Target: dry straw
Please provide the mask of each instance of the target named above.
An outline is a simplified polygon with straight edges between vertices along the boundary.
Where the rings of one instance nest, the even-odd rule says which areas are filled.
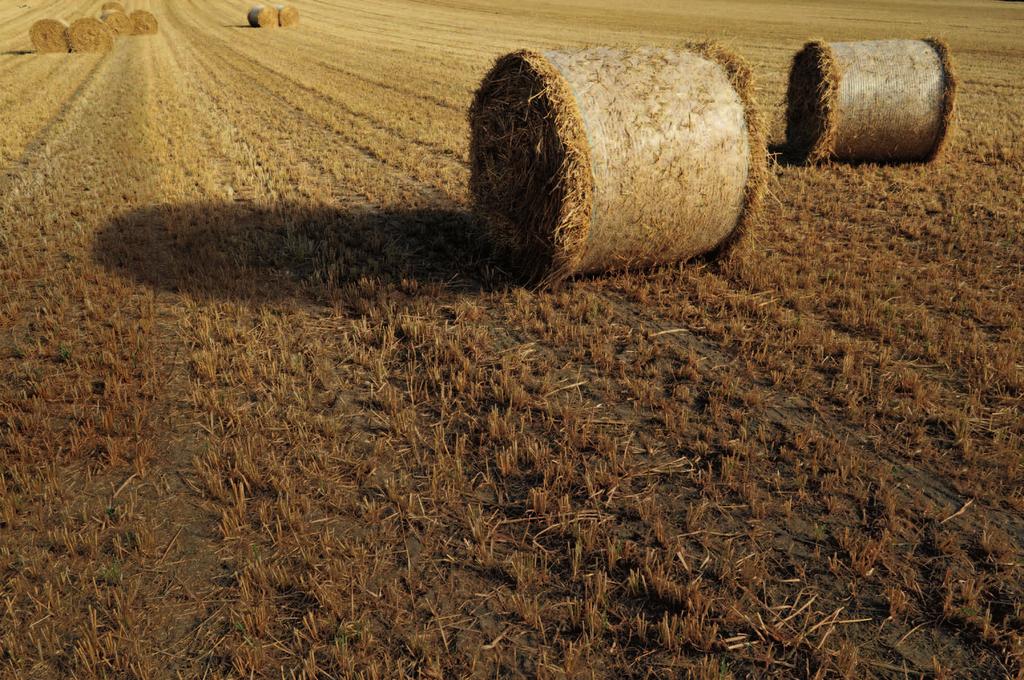
[[[101,9],[102,12],[109,11],[115,11],[123,13],[127,13],[125,7],[119,2],[110,1],[102,4]]]
[[[790,148],[811,163],[827,160],[896,162],[901,161],[930,161],[940,156],[952,134],[957,82],[948,46],[941,39],[923,40],[892,40],[843,43],[808,42],[793,59],[787,97],[787,137]]]
[[[470,110],[471,189],[497,246],[509,257],[510,264],[530,280],[552,285],[573,274],[677,262],[720,249],[734,241],[754,218],[767,179],[765,135],[754,99],[750,70],[739,58],[715,45],[696,45],[683,49],[591,49],[557,52],[520,51],[499,58],[480,86]]]
[[[158,33],[158,23],[156,17],[150,12],[143,10],[135,10],[129,16],[132,23],[132,35],[153,35]]]
[[[68,53],[71,48],[68,35],[68,25],[63,21],[51,19],[43,19],[32,24],[29,31],[31,43],[36,51],[42,53]]]
[[[247,16],[248,22],[251,27],[260,28],[267,28],[279,26],[278,12],[275,7],[258,5],[251,8]]]
[[[71,52],[109,52],[114,46],[114,34],[106,24],[96,18],[88,17],[75,20],[67,30]]]
[[[296,26],[299,22],[299,14],[297,9],[293,6],[277,5],[275,8],[277,12],[280,26],[285,27]]]
[[[123,12],[114,10],[116,11],[104,11],[99,18],[108,26],[115,35],[129,35],[133,33],[134,29],[134,25],[130,17]]]

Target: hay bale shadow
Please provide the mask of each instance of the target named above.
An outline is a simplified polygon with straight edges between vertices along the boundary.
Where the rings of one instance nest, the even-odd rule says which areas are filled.
[[[242,300],[259,303],[287,299],[337,300],[370,281],[377,290],[400,286],[405,292],[439,288],[421,285],[429,282],[448,289],[483,291],[501,277],[489,264],[489,254],[481,243],[477,221],[469,211],[442,209],[377,210],[368,208],[346,209],[284,203],[262,208],[246,202],[151,206],[118,215],[100,230],[94,244],[94,259],[108,270],[158,290],[190,294],[202,299]]]
[[[36,54],[36,51],[32,50],[9,50],[11,51],[0,52],[0,55],[5,56],[22,56]]]

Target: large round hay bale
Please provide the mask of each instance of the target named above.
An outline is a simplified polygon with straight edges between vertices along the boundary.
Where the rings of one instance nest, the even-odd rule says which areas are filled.
[[[110,11],[118,11],[116,12],[127,13],[124,5],[119,2],[113,1],[104,2],[101,6],[101,12]]]
[[[35,50],[40,53],[68,53],[71,48],[68,36],[68,25],[63,21],[51,19],[43,19],[32,24],[29,30],[30,40]]]
[[[130,17],[123,12],[114,10],[112,11],[103,11],[100,18],[111,30],[116,35],[131,35],[134,30],[134,25]]]
[[[143,10],[135,10],[129,16],[132,23],[132,35],[153,35],[158,33],[158,23],[156,17],[150,12]]]
[[[714,45],[695,45],[685,49],[590,49],[545,52],[519,51],[499,58],[480,84],[470,111],[471,189],[498,248],[525,278],[543,284],[554,284],[573,274],[677,262],[719,249],[737,238],[755,215],[767,178],[767,152],[763,127],[753,97],[750,70],[739,58]]]
[[[256,28],[268,28],[275,27],[279,25],[278,11],[275,7],[269,6],[258,5],[251,8],[247,16],[249,25]]]
[[[299,14],[297,9],[293,6],[278,5],[274,6],[278,14],[279,25],[282,27],[288,27],[297,25],[299,22]]]
[[[71,52],[109,52],[114,46],[114,34],[106,24],[96,18],[88,17],[75,20],[70,26],[67,31]]]
[[[929,161],[939,156],[952,132],[957,82],[949,49],[940,39],[923,40],[888,40],[841,43],[809,42],[793,59],[787,95],[787,138],[791,149],[811,163],[832,158],[847,161]]]

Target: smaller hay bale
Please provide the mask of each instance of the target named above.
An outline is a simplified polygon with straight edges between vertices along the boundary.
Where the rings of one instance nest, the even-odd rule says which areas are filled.
[[[116,36],[125,35],[131,35],[134,30],[134,25],[130,17],[121,11],[105,11],[101,14],[100,18],[111,30]]]
[[[278,14],[279,24],[282,27],[289,27],[297,25],[299,22],[299,12],[294,6],[276,5],[275,8]]]
[[[156,17],[150,12],[143,10],[137,10],[132,12],[129,16],[132,23],[132,35],[153,35],[158,33],[158,23]]]
[[[109,52],[114,46],[114,35],[111,29],[99,19],[88,17],[75,20],[67,30],[68,38],[71,52]]]
[[[109,1],[102,4],[101,8],[101,12],[110,11],[115,11],[123,13],[127,13],[124,5],[119,2],[113,1]]]
[[[258,5],[251,8],[247,16],[248,22],[252,28],[270,28],[279,26],[278,10],[274,7]]]
[[[37,53],[66,53],[70,51],[71,47],[68,36],[68,25],[63,21],[51,19],[43,19],[32,24],[29,30],[30,40]]]
[[[500,57],[480,84],[470,110],[470,188],[495,245],[513,269],[530,282],[553,286],[572,275],[673,263],[720,251],[732,244],[755,219],[767,179],[767,152],[763,125],[754,96],[750,69],[740,58],[715,45],[703,44],[680,49],[645,48],[633,49],[594,48],[544,52],[520,51]]]
[[[793,59],[787,94],[787,141],[792,152],[811,163],[834,159],[843,161],[908,162],[929,162],[941,156],[953,131],[957,81],[948,45],[937,39],[921,40],[888,40],[842,43],[808,42]]]

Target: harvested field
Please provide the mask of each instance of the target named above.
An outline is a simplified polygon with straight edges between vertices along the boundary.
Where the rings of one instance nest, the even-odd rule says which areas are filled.
[[[1019,678],[1024,672],[1024,142],[1024,5],[1010,2],[833,0],[812,3],[646,0],[635,6],[609,0],[320,0],[301,4],[302,30],[255,31],[243,25],[246,6],[226,0],[137,0],[160,24],[152,38],[119,40],[111,52],[61,56],[30,54],[29,28],[41,18],[99,13],[101,2],[0,3],[0,573],[0,677],[381,677]],[[496,58],[520,50],[569,52],[592,46],[668,48],[714,38],[750,62],[773,156],[759,218],[725,255],[647,269],[576,277],[554,291],[520,286],[488,248],[471,190],[469,105]],[[793,55],[811,38],[839,42],[941,35],[957,61],[959,129],[941,164],[797,164],[784,144],[787,78]]]

